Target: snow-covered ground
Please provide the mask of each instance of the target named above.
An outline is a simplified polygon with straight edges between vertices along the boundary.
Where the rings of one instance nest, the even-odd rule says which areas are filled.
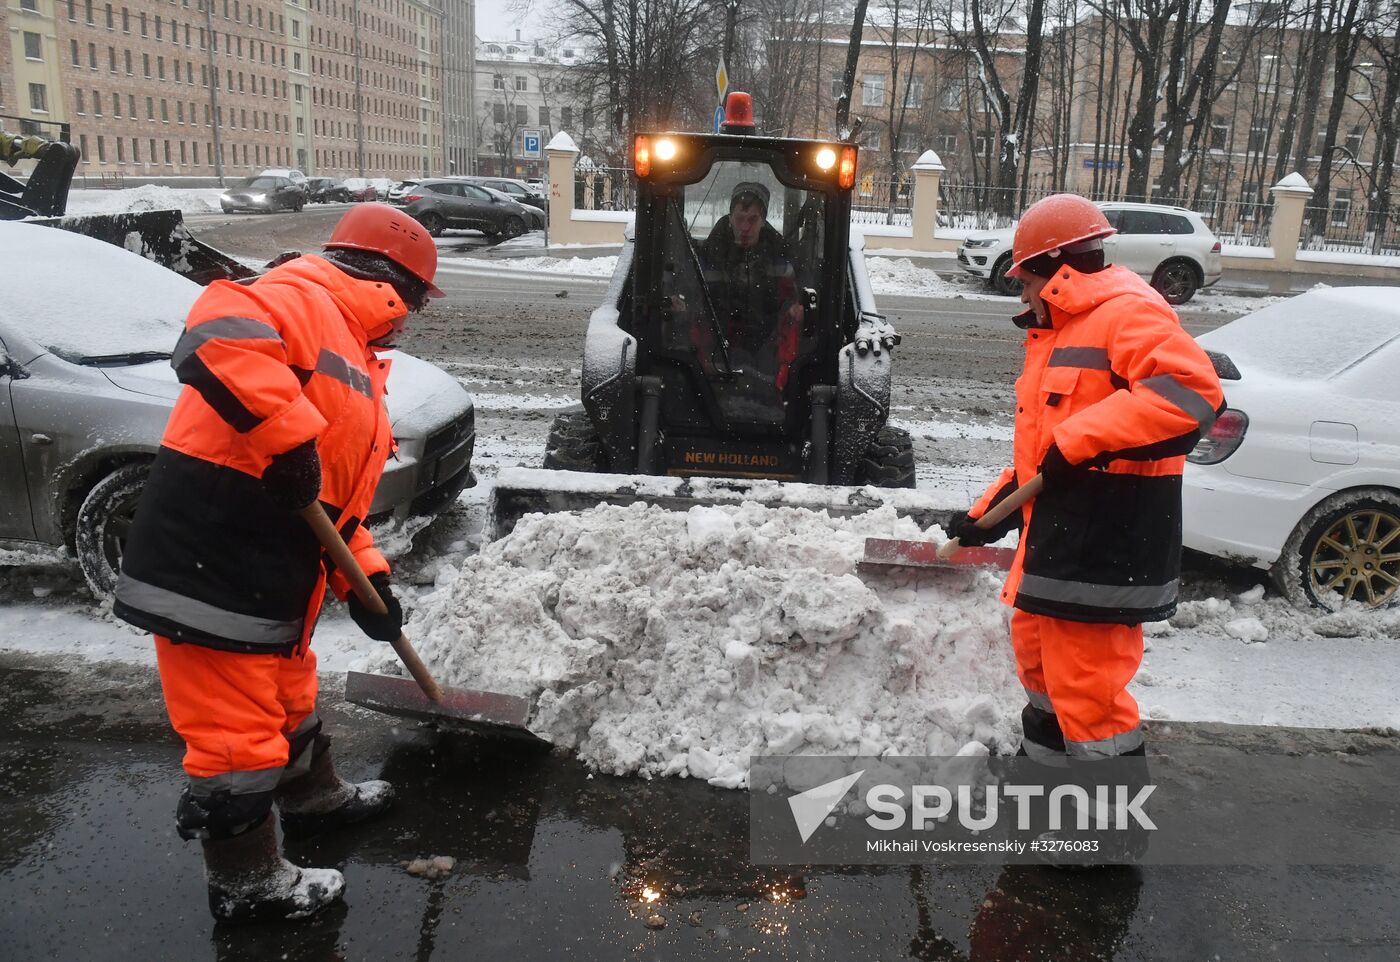
[[[921,536],[913,523],[884,508],[850,520],[802,509],[728,506],[674,513],[638,505],[525,519],[508,537],[477,550],[489,489],[479,485],[408,548],[404,532],[395,532],[396,579],[409,619],[406,630],[444,681],[536,697],[535,728],[602,771],[702,777],[730,787],[745,784],[747,755],[760,752],[911,753],[1014,748],[1021,700],[1006,636],[1007,609],[997,599],[998,576],[985,572],[857,574],[864,536]],[[1400,726],[1393,686],[1400,664],[1400,611],[1329,613],[1296,610],[1259,588],[1237,594],[1220,585],[1195,583],[1172,620],[1147,626],[1148,652],[1133,689],[1148,719],[1321,727]],[[0,649],[75,656],[88,661],[154,662],[149,639],[96,606],[68,567],[12,564],[0,568]],[[392,653],[361,636],[339,605],[331,603],[315,641],[323,671],[339,672],[353,665],[395,671]]]
[[[75,189],[70,191],[67,210],[70,215],[109,213],[141,212],[155,210],[176,209],[188,213],[206,213],[220,210],[219,196],[223,193],[223,188],[174,188],[156,185],[145,185],[138,187],[113,190],[89,189]]]

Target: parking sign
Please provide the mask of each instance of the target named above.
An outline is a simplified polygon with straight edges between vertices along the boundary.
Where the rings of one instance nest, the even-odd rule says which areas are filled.
[[[541,155],[541,134],[537,131],[524,131],[522,136],[523,138],[523,155],[527,158],[539,158]]]

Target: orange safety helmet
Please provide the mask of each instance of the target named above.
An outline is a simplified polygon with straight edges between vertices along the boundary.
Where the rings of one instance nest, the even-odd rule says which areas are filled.
[[[1054,253],[1077,244],[1103,238],[1116,232],[1098,206],[1087,199],[1076,194],[1062,193],[1048,196],[1032,204],[1021,217],[1013,238],[1012,264],[1007,272],[1009,276],[1024,277],[1021,268],[1025,262],[1041,255]]]
[[[428,297],[440,298],[446,295],[434,284],[437,262],[436,247],[430,235],[418,222],[402,211],[382,203],[364,203],[354,207],[341,218],[324,247],[367,251],[382,254],[428,285]]]

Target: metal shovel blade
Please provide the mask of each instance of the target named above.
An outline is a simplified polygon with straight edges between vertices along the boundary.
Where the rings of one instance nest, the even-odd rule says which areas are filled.
[[[940,545],[932,541],[893,539],[866,538],[863,558],[858,566],[863,570],[868,570],[899,566],[904,567],[955,569],[982,568],[1009,570],[1016,553],[1016,548],[976,547],[959,548],[949,559],[940,558],[937,553]]]
[[[471,689],[444,687],[442,702],[432,702],[412,678],[353,671],[346,673],[346,700],[360,706],[393,715],[437,723],[445,728],[471,731],[488,736],[517,738],[539,742],[544,741],[527,728],[530,712],[530,702],[524,697]]]

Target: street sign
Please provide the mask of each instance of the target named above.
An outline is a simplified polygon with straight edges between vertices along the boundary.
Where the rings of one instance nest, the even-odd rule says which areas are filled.
[[[523,142],[522,151],[524,157],[538,159],[541,155],[541,135],[539,131],[524,131],[522,135]]]
[[[713,120],[713,133],[720,133],[725,119],[725,110],[722,105],[716,108]]]
[[[725,63],[721,55],[715,76],[716,86],[720,103],[723,103],[728,91],[729,84],[729,80]]]

